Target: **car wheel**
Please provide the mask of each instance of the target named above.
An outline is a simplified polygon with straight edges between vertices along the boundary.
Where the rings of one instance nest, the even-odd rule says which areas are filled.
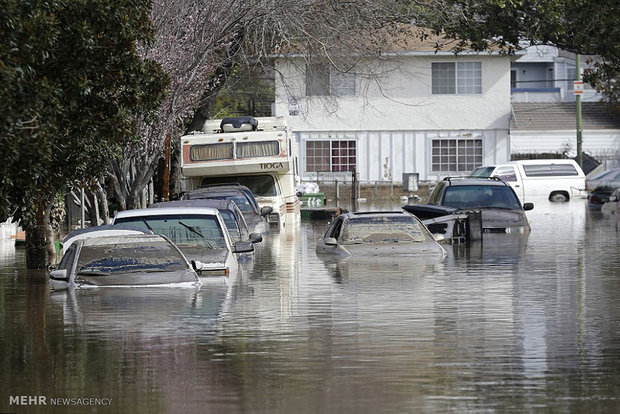
[[[553,202],[565,202],[569,201],[569,197],[564,193],[558,193],[552,193],[549,198],[550,201]]]

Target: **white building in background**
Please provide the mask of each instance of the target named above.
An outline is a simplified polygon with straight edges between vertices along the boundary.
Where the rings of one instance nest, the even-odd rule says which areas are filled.
[[[516,156],[539,154],[560,154],[565,153],[573,157],[577,155],[576,128],[577,119],[576,98],[574,91],[574,82],[576,78],[576,55],[550,46],[531,46],[526,49],[524,54],[516,57],[511,66],[511,86],[512,116],[510,139],[511,155]],[[607,105],[601,102],[601,95],[585,83],[582,95],[582,125],[583,151],[602,163],[601,169],[614,167],[620,164],[620,116],[609,111]],[[582,72],[596,61],[594,56],[580,56]]]
[[[299,153],[299,173],[303,181],[324,180],[349,177],[355,169],[361,183],[402,183],[404,173],[418,173],[420,181],[434,181],[448,175],[464,175],[480,165],[507,162],[516,153],[568,152],[575,125],[562,116],[560,127],[530,129],[524,114],[531,110],[529,103],[575,105],[570,83],[566,80],[574,75],[574,60],[553,48],[544,53],[530,49],[512,57],[493,52],[454,54],[450,52],[435,52],[435,38],[422,42],[412,36],[396,46],[397,51],[378,55],[374,69],[381,68],[381,76],[368,76],[369,71],[360,66],[343,73],[331,65],[314,62],[309,63],[301,56],[292,54],[280,57],[276,64],[276,98],[273,115],[285,116],[296,140]],[[588,130],[583,138],[589,141],[583,148],[611,152],[619,148],[618,133],[606,121],[593,137]],[[516,113],[513,103],[527,105]],[[532,92],[535,83],[543,91]]]
[[[576,54],[558,49],[553,46],[531,46],[523,50],[523,54],[517,55],[511,65],[511,98],[513,103],[546,103],[575,102],[574,85],[576,78]],[[599,102],[602,96],[586,83],[582,96],[582,102]],[[593,65],[595,57],[591,56],[580,56],[581,71]]]
[[[412,36],[399,44],[399,51],[378,56],[375,68],[382,67],[380,78],[363,75],[368,72],[359,66],[344,74],[332,66],[317,63],[306,65],[303,57],[292,55],[279,58],[277,64],[275,116],[285,116],[298,144],[299,154],[299,170],[302,180],[315,180],[318,176],[347,176],[355,168],[362,183],[383,182],[400,183],[404,173],[418,173],[420,180],[434,180],[447,175],[463,174],[484,163],[504,162],[510,159],[509,130],[511,114],[510,101],[510,57],[495,53],[470,53],[457,56],[449,52],[434,52],[435,38],[421,43]]]

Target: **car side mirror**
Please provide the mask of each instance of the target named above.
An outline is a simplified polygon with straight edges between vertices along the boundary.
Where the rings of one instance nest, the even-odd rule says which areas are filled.
[[[200,271],[202,269],[203,265],[203,263],[199,261],[195,260],[192,260],[191,263],[192,268],[196,271]]]
[[[329,238],[325,238],[324,241],[325,245],[330,246],[337,246],[337,241],[336,239],[332,237],[327,237]]]
[[[530,202],[526,202],[528,203],[524,203],[523,206],[524,211],[528,211],[533,209],[534,208],[534,204]]]
[[[263,238],[261,234],[257,233],[250,233],[249,235],[249,239],[251,242],[252,243],[258,243],[263,241]]]
[[[67,270],[65,269],[57,269],[59,270],[54,270],[50,272],[50,278],[56,280],[68,280]]]
[[[261,216],[266,216],[272,213],[273,209],[271,206],[265,206],[261,208],[260,211]]]
[[[254,250],[254,246],[252,242],[237,242],[236,244],[235,242],[233,249],[233,253],[240,253],[253,252]]]
[[[303,194],[301,191],[298,191],[296,194],[297,197],[300,198],[304,195]]]
[[[434,240],[439,243],[444,243],[446,242],[446,238],[444,234],[438,233],[434,233],[433,236]]]

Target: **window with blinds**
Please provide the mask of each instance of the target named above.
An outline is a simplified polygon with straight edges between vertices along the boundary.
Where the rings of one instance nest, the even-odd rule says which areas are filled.
[[[190,159],[193,161],[206,161],[228,159],[233,159],[233,143],[218,143],[216,144],[193,145],[190,150]]]
[[[262,157],[275,156],[279,155],[280,151],[279,147],[279,143],[276,139],[275,141],[244,142],[237,143],[237,154],[236,158],[247,158]]]

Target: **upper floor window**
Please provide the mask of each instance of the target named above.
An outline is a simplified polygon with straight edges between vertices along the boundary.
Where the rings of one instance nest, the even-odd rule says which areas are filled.
[[[356,77],[354,73],[347,73],[341,72],[326,64],[312,64],[306,66],[306,96],[325,96],[329,95],[342,96],[354,96],[356,93]]]
[[[432,94],[482,94],[482,73],[481,62],[437,62],[432,64]]]

